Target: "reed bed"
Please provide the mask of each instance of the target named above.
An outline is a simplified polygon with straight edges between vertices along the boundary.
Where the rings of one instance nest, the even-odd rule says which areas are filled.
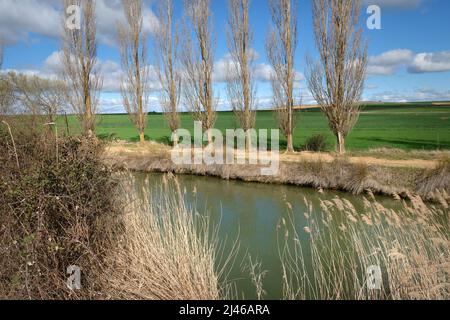
[[[150,190],[148,181],[138,183],[134,177],[129,174],[122,174],[122,192],[126,206],[124,216],[124,231],[118,247],[111,253],[110,262],[111,272],[107,272],[111,295],[120,299],[175,300],[217,300],[229,297],[231,290],[226,284],[227,266],[232,260],[232,254],[222,256],[216,228],[211,227],[208,219],[186,205],[184,193],[176,179],[171,175],[164,176],[162,187],[157,190]]]
[[[386,209],[372,197],[370,201],[364,197],[364,211],[359,211],[348,201],[337,197],[330,201],[321,201],[321,214],[317,212],[306,198],[308,209],[304,214],[308,222],[303,230],[296,230],[292,214],[281,222],[282,238],[279,245],[283,274],[283,294],[286,299],[369,300],[450,299],[450,231],[448,204],[450,197],[444,191],[441,196],[446,206],[430,206],[425,204],[420,197],[410,195],[410,202],[403,201],[401,210]],[[374,266],[381,271],[380,283],[373,288],[373,279],[367,272],[372,272]],[[299,240],[306,235],[309,239],[306,246]]]

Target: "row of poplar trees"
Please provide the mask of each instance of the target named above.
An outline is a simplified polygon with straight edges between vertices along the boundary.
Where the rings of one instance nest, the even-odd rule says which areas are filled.
[[[180,103],[184,104],[193,115],[194,120],[201,121],[204,131],[214,128],[217,117],[216,111],[217,101],[213,88],[214,40],[211,6],[211,0],[184,0],[184,20],[178,24],[174,19],[174,0],[158,0],[158,27],[152,36],[154,47],[154,67],[149,67],[146,33],[144,29],[144,16],[145,2],[141,0],[122,0],[126,21],[118,27],[118,41],[120,49],[123,74],[121,89],[124,105],[139,133],[141,143],[145,140],[144,134],[147,124],[147,110],[150,79],[152,70],[156,72],[160,86],[160,103],[170,129],[177,141],[176,131],[180,128]],[[363,89],[367,62],[367,46],[359,26],[361,0],[313,0],[313,30],[319,55],[317,60],[307,59],[307,79],[310,91],[323,112],[336,139],[338,153],[345,153],[345,139],[356,122],[360,111],[359,103]],[[78,116],[86,135],[93,135],[95,126],[95,116],[102,84],[102,78],[97,63],[95,0],[66,0],[66,7],[77,3],[82,9],[82,26],[80,30],[65,29],[62,44],[64,67],[64,79],[68,86],[68,101]],[[267,57],[272,67],[271,82],[273,94],[273,107],[279,128],[287,140],[287,152],[294,151],[293,136],[296,125],[295,106],[300,102],[296,93],[295,53],[298,46],[298,4],[296,0],[269,0],[271,23],[266,42]],[[252,48],[253,38],[249,16],[251,0],[228,0],[227,42],[231,58],[227,74],[227,95],[241,128],[247,132],[255,127],[257,107],[255,77],[255,54]],[[251,135],[247,134],[246,146],[251,146]],[[212,143],[212,136],[207,139]]]

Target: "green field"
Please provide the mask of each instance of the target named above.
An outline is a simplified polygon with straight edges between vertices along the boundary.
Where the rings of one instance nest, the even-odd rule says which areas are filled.
[[[415,103],[413,104],[387,104],[371,105],[364,108],[357,124],[347,139],[347,149],[351,151],[364,150],[383,147],[390,147],[408,150],[423,150],[450,149],[450,106],[434,106],[424,103]],[[327,122],[320,111],[316,109],[310,109],[298,113],[297,127],[295,131],[294,139],[295,147],[300,149],[308,137],[321,133],[327,137],[330,150],[334,148],[334,138],[327,126]],[[111,137],[122,140],[138,141],[138,135],[127,115],[98,115],[97,133],[101,138]],[[167,127],[162,114],[150,113],[148,119],[148,126],[146,130],[146,139],[168,144],[170,131]],[[216,127],[221,130],[237,128],[238,125],[232,112],[219,112]],[[268,129],[277,127],[271,111],[259,111],[257,117],[257,129]],[[182,114],[182,127],[192,131],[193,123],[190,114]],[[68,116],[70,134],[79,132],[79,128],[74,116]],[[65,127],[65,120],[61,118],[59,127]],[[285,145],[284,137],[282,137],[281,146]]]

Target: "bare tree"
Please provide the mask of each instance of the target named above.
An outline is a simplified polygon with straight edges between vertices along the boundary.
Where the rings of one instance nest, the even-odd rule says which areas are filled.
[[[12,88],[11,82],[9,80],[9,76],[1,72],[2,68],[3,61],[4,47],[4,42],[0,37],[0,122],[2,119],[2,117],[12,112],[12,106],[14,98],[14,92]]]
[[[67,86],[66,96],[69,104],[77,115],[82,126],[83,131],[86,136],[93,136],[95,128],[95,115],[97,110],[99,93],[102,87],[102,81],[97,64],[97,53],[96,30],[95,0],[65,0],[65,9],[74,4],[81,8],[82,19],[81,20],[81,28],[72,30],[67,26],[65,16],[63,20],[62,54],[63,68],[63,76]]]
[[[157,67],[156,69],[162,90],[160,96],[160,103],[164,112],[164,116],[171,131],[174,145],[178,145],[178,140],[177,131],[180,127],[179,105],[180,99],[182,77],[179,67],[179,38],[178,29],[173,27],[173,4],[172,0],[160,0],[159,10],[159,30],[155,36],[156,62]]]
[[[185,102],[187,106],[193,114],[194,120],[202,122],[202,128],[206,131],[214,127],[216,119],[216,101],[213,94],[213,58],[212,29],[210,5],[210,0],[185,0],[185,12],[190,21],[190,30],[185,23],[184,39],[185,38],[182,57],[181,56],[185,71],[184,78],[184,94]],[[212,136],[208,134],[208,142],[212,143]],[[195,39],[192,38],[191,31],[195,33]]]
[[[229,0],[228,35],[228,45],[231,56],[230,69],[227,74],[227,88],[228,96],[234,112],[242,128],[246,133],[246,142],[247,150],[250,150],[252,142],[250,129],[254,128],[255,122],[255,100],[254,67],[255,53],[251,50],[251,46],[253,39],[253,35],[250,29],[249,20],[249,12],[250,0]]]
[[[4,43],[1,37],[0,39],[0,71],[1,71],[3,63],[4,47]]]
[[[362,39],[362,30],[357,27],[360,15],[361,0],[313,0],[314,31],[316,43],[320,56],[320,62],[308,61],[308,79],[309,87],[315,99],[328,120],[329,125],[337,140],[337,152],[341,154],[345,153],[345,139],[357,121],[360,111],[360,100],[364,84],[367,62],[367,45]]]
[[[147,125],[147,109],[148,97],[149,69],[147,63],[147,47],[146,43],[147,39],[143,29],[143,4],[142,0],[122,0],[126,21],[125,25],[119,25],[118,32],[122,66],[124,74],[121,89],[125,108],[135,126],[138,130],[141,143],[145,142],[145,129]]]
[[[295,125],[294,112],[294,106],[295,102],[294,95],[294,84],[295,78],[294,61],[294,57],[298,42],[297,27],[298,18],[297,9],[297,0],[269,0],[273,26],[268,35],[266,43],[266,49],[269,60],[274,70],[271,81],[273,92],[274,108],[276,112],[279,128],[287,139],[287,152],[293,152],[293,133]]]
[[[17,101],[21,104],[23,111],[32,117],[32,125],[36,126],[38,119],[42,117],[44,121],[51,123],[55,123],[58,112],[61,111],[65,101],[65,86],[62,81],[54,79],[46,79],[35,76],[29,76],[21,74],[13,74],[12,72],[9,76],[9,80],[13,87]]]

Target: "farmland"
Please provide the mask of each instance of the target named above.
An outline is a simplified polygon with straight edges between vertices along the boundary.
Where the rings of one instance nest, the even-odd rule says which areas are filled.
[[[415,103],[413,104],[372,104],[364,107],[357,124],[347,139],[347,150],[352,151],[362,151],[370,149],[389,147],[407,150],[423,150],[450,149],[450,106],[446,105],[439,106],[428,103]],[[334,137],[328,128],[326,120],[318,109],[307,109],[298,113],[297,120],[297,128],[294,135],[294,142],[295,148],[300,149],[306,140],[313,135],[322,134],[326,137],[329,149],[332,150],[334,146]],[[138,141],[138,134],[126,114],[110,115],[98,115],[97,134],[103,138],[112,138],[129,141]],[[146,139],[169,144],[170,132],[165,123],[163,115],[158,113],[150,113],[148,117],[148,125],[146,131]],[[216,127],[221,130],[238,128],[233,112],[219,112]],[[275,120],[271,111],[259,111],[257,115],[257,129],[267,129],[276,128]],[[79,133],[79,128],[75,116],[68,116],[69,130],[70,134]],[[190,114],[182,113],[182,127],[190,130],[194,127]],[[66,127],[64,119],[62,116],[59,120],[60,129]],[[281,146],[285,144],[284,138],[281,137]]]

